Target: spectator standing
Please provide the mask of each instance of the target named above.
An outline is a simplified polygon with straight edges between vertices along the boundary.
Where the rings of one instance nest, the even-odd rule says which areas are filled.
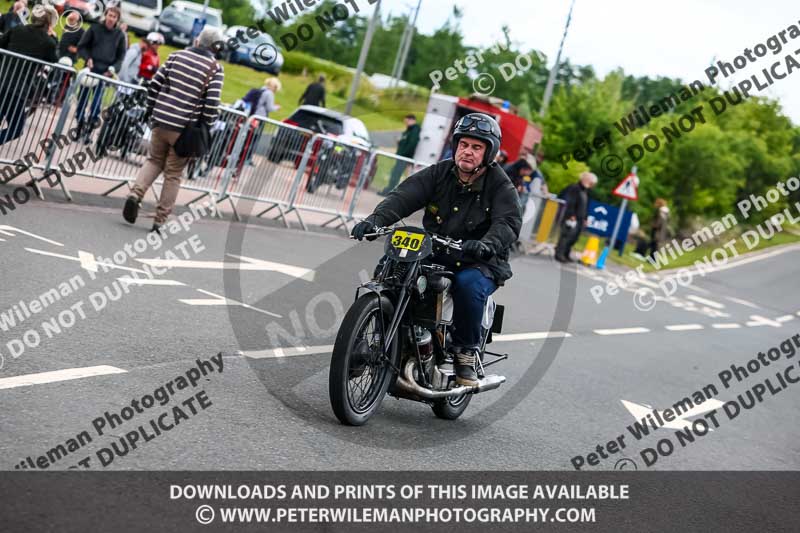
[[[655,253],[666,243],[669,238],[669,229],[670,211],[666,201],[662,198],[657,198],[654,204],[656,211],[651,222],[651,226],[649,250],[649,255],[652,259]]]
[[[299,105],[310,105],[322,107],[326,107],[326,99],[325,76],[320,74],[317,81],[308,85],[299,101]]]
[[[410,159],[414,157],[420,137],[420,126],[417,124],[416,115],[410,114],[403,119],[407,127],[398,144],[397,155],[403,157]],[[385,189],[379,193],[382,196],[386,196],[396,188],[409,163],[401,160],[397,160],[391,172],[389,183]]]
[[[35,79],[39,72],[39,67],[32,68],[21,60],[15,58],[7,63],[7,71],[0,79],[0,115],[0,125],[4,120],[7,125],[5,129],[0,130],[0,145],[17,139],[22,133],[27,118],[26,105],[28,98],[36,88]],[[31,12],[31,24],[15,27],[0,36],[0,48],[16,53],[52,63],[57,61],[56,49],[57,45],[54,28],[58,21],[58,14],[52,6],[36,5]]]
[[[66,17],[66,21],[65,28],[58,46],[58,55],[59,59],[66,57],[70,59],[73,65],[77,62],[78,52],[78,46],[85,32],[81,25],[81,17],[77,11],[69,11]]]
[[[0,33],[7,33],[16,27],[25,25],[26,21],[25,15],[26,5],[25,1],[18,1],[13,3],[9,10],[0,20]]]
[[[140,79],[151,79],[159,67],[157,51],[159,45],[163,43],[163,35],[152,31],[146,38],[130,46],[124,57],[119,74],[120,80],[130,84],[134,84],[138,83]]]
[[[571,257],[571,249],[577,241],[587,221],[588,213],[588,191],[597,184],[597,176],[589,172],[585,172],[581,174],[578,182],[569,186],[563,190],[559,196],[566,202],[560,234],[554,259],[562,263],[574,262]]]
[[[224,70],[214,57],[215,44],[225,39],[218,29],[205,28],[194,42],[194,46],[171,54],[153,78],[148,88],[148,99],[147,114],[152,116],[152,133],[149,158],[140,171],[123,210],[123,218],[130,223],[135,223],[141,201],[158,176],[163,172],[164,182],[156,213],[152,231],[158,231],[170,215],[178,195],[184,169],[189,162],[189,158],[178,156],[173,147],[185,128],[201,120],[211,128],[219,116],[220,98],[224,80]]]
[[[117,27],[121,16],[120,8],[115,5],[105,9],[103,22],[97,24],[93,24],[83,35],[78,45],[78,55],[86,60],[86,67],[93,73],[109,77],[120,71],[126,51],[125,44],[125,34]],[[91,105],[89,124],[86,123],[85,110],[91,89],[91,79],[79,90],[77,107],[78,129],[79,135],[84,134],[84,142],[88,142],[91,134],[91,129],[96,127],[100,111],[104,89],[104,83],[96,84]]]
[[[256,106],[254,114],[259,116],[268,117],[269,113],[277,111],[280,109],[280,105],[276,105],[276,93],[281,91],[282,85],[280,81],[276,78],[267,78],[264,84],[264,88],[261,92]]]
[[[533,169],[528,161],[523,158],[521,158],[510,165],[506,165],[503,169],[508,176],[517,191],[521,207],[524,210],[529,195],[530,179]]]

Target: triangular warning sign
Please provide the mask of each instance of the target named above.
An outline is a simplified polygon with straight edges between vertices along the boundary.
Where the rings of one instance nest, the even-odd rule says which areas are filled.
[[[631,173],[614,189],[613,194],[620,197],[633,201],[638,200],[638,193],[637,184],[638,180],[635,174]]]

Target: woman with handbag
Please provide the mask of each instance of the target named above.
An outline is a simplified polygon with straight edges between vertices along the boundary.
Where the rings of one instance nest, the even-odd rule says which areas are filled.
[[[179,192],[182,175],[191,158],[202,157],[208,151],[210,139],[209,129],[219,117],[220,97],[224,80],[223,67],[215,60],[214,53],[219,42],[224,40],[218,29],[206,28],[200,34],[192,47],[171,54],[152,79],[148,87],[147,116],[151,118],[152,132],[149,157],[139,174],[123,209],[123,218],[130,223],[135,223],[141,202],[147,191],[160,174],[164,174],[164,183],[157,208],[152,231],[158,231],[172,211]]]

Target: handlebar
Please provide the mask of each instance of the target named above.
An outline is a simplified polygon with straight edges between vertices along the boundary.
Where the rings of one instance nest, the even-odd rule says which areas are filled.
[[[457,240],[447,237],[442,237],[432,233],[428,233],[433,242],[450,249],[458,251],[462,251],[462,240]],[[378,238],[389,234],[393,232],[395,228],[387,227],[378,228],[374,233],[364,235],[365,238],[373,237]],[[353,239],[352,235],[350,238]]]

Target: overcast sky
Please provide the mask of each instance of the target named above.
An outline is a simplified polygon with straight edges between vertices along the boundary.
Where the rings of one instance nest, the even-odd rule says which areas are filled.
[[[572,22],[565,46],[565,55],[575,64],[592,65],[600,77],[621,66],[627,74],[676,77],[689,81],[696,79],[706,82],[704,71],[714,57],[732,62],[737,55],[792,25],[800,25],[800,8],[795,0],[762,0],[758,2],[739,0],[673,0],[669,2],[638,0],[576,0]],[[480,46],[492,43],[502,37],[501,26],[509,25],[512,39],[521,43],[523,50],[536,49],[546,53],[552,66],[569,9],[569,0],[423,0],[417,28],[422,32],[430,34],[444,23],[456,4],[463,10],[462,28],[466,44]],[[800,125],[800,70],[795,72],[761,93],[781,101],[785,113]],[[800,48],[800,37],[789,42],[781,53],[774,56],[769,52],[752,68],[743,72],[748,77]],[[417,0],[383,0],[383,12],[409,12],[416,4]],[[726,79],[720,86],[727,88],[730,82]],[[784,63],[778,71],[786,72]],[[366,0],[355,0],[360,4],[366,4]],[[793,56],[800,61],[800,53]]]

